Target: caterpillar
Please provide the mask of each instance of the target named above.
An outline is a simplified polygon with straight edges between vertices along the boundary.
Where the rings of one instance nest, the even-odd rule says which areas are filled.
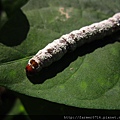
[[[48,66],[54,62],[59,60],[62,57],[69,51],[73,51],[78,47],[82,46],[83,44],[88,43],[92,41],[100,39],[117,31],[120,30],[120,13],[116,13],[115,15],[107,19],[97,23],[94,23],[88,26],[82,27],[81,29],[72,31],[68,34],[63,35],[58,39],[57,39],[50,43],[44,48],[38,51],[38,53],[31,58],[28,62],[27,66],[26,67],[26,72],[31,75],[39,71],[43,68]]]

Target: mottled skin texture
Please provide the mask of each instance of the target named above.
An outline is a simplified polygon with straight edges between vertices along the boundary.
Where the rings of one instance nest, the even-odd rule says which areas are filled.
[[[71,33],[61,36],[60,38],[55,40],[51,43],[49,43],[46,47],[41,50],[39,50],[37,54],[30,59],[27,66],[26,67],[26,72],[30,74],[34,73],[41,70],[43,67],[47,67],[48,66],[54,62],[60,59],[62,59],[60,58],[69,51],[73,51],[78,47],[86,43],[88,43],[95,40],[100,39],[106,36],[107,35],[109,35],[116,31],[120,30],[120,13],[118,13],[111,17],[109,19],[101,21],[102,22],[94,23],[91,25],[80,28],[82,29],[72,31]]]

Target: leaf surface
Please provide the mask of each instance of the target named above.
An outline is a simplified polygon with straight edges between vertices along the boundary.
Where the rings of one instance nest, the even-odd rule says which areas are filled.
[[[97,0],[92,1],[86,0],[74,0],[76,1],[68,0],[64,1],[48,0],[45,1],[39,0],[34,1],[30,0],[22,9],[28,20],[30,25],[30,29],[26,39],[24,39],[21,43],[14,46],[10,46],[2,41],[0,44],[0,85],[4,86],[14,91],[27,95],[34,97],[45,99],[51,101],[68,105],[83,108],[120,109],[120,45],[120,39],[119,32],[100,40],[83,46],[74,51],[67,54],[60,60],[54,63],[50,66],[44,69],[35,76],[31,77],[26,76],[25,67],[28,61],[32,56],[36,54],[38,50],[43,48],[49,43],[58,38],[62,35],[71,32],[72,30],[79,29],[84,26],[106,19],[114,14],[119,11],[119,1],[114,1],[110,0],[110,2],[101,0],[99,3]],[[14,31],[19,28],[15,27],[17,28],[12,31]],[[22,25],[21,28],[25,28]],[[10,30],[13,28],[9,28]]]

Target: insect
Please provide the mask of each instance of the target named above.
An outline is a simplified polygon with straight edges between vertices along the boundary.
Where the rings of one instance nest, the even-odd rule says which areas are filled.
[[[29,60],[27,65],[26,68],[26,72],[29,74],[34,74],[34,73],[39,71],[43,68],[48,66],[54,62],[60,59],[69,51],[73,51],[78,47],[86,43],[88,43],[95,40],[100,39],[106,36],[107,35],[109,35],[114,32],[120,30],[120,13],[116,13],[114,16],[100,22],[91,24],[91,25],[80,28],[82,29],[72,31],[71,33],[67,34],[66,34],[62,36],[58,39],[54,40],[53,42],[48,44],[46,47],[41,50],[37,51],[39,52]]]

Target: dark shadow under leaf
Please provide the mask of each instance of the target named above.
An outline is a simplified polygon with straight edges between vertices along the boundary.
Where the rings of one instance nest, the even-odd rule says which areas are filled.
[[[0,16],[1,18],[1,14],[3,10],[3,9],[2,5],[1,0],[0,1]]]
[[[76,49],[75,51],[67,53],[67,54],[62,57],[59,61],[55,62],[49,66],[45,68],[44,68],[39,72],[31,76],[30,76],[27,74],[26,74],[28,78],[32,83],[37,84],[43,83],[44,81],[55,76],[57,76],[55,75],[62,71],[67,67],[68,67],[71,62],[75,61],[78,57],[79,56],[83,56],[87,54],[91,53],[98,48],[103,47],[108,44],[111,44],[117,41],[120,41],[120,31],[119,31],[115,33],[114,33],[111,35],[104,38],[103,39],[94,41],[88,44],[86,44]]]
[[[18,97],[20,97],[21,100],[26,109],[26,110],[31,117],[32,117],[32,115],[83,115],[85,116],[90,115],[88,116],[93,115],[105,115],[103,116],[108,115],[119,115],[119,110],[111,110],[95,109],[90,109],[80,108],[71,106],[63,105],[65,104],[60,104],[53,102],[52,102],[38,98],[28,96],[21,94],[16,93]],[[38,118],[40,119],[39,116]],[[46,116],[42,116],[44,117]]]
[[[19,43],[23,43],[21,42],[26,39],[27,34],[29,30],[29,23],[26,17],[23,12],[19,9],[20,10],[18,10],[14,13],[15,14],[11,16],[1,29],[0,32],[0,42],[7,46],[15,46],[21,44]]]

